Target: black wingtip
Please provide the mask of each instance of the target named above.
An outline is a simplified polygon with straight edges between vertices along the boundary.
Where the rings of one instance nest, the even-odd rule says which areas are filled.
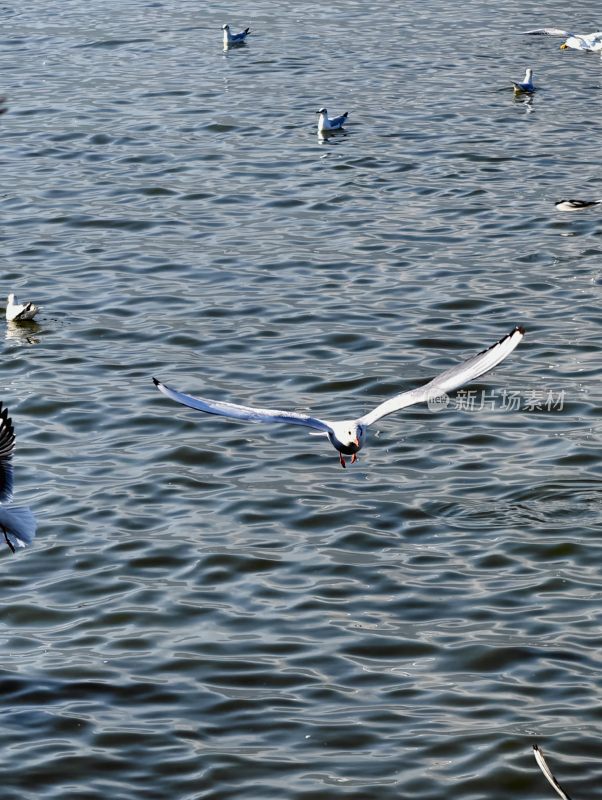
[[[515,327],[515,331],[520,333],[521,335],[525,335],[526,331],[526,330],[523,326],[519,325]]]
[[[244,32],[246,33],[244,34],[249,34],[250,30],[250,28],[246,28]]]
[[[154,377],[152,378],[154,385],[158,387],[160,385],[160,381],[159,381]]]

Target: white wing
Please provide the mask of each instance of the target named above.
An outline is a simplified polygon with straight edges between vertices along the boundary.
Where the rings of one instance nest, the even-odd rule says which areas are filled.
[[[544,775],[552,786],[563,800],[570,800],[569,796],[560,785],[548,766],[540,749],[536,743],[533,747],[534,755],[537,763]]]
[[[527,31],[523,31],[522,33],[530,35],[541,35],[560,36],[566,38],[574,35],[573,33],[559,29],[551,28],[541,28]]]
[[[155,385],[163,394],[181,404],[206,413],[242,420],[254,422],[289,423],[309,427],[325,433],[332,432],[331,426],[326,422],[308,415],[284,411],[251,407],[220,401],[216,401],[204,398],[199,398],[179,392],[165,385],[153,378]]]
[[[344,114],[337,117],[330,119],[329,121],[333,128],[334,127],[340,127],[346,122],[348,115],[349,114]]]
[[[365,425],[370,425],[384,416],[411,405],[448,393],[485,374],[502,361],[513,351],[522,339],[525,332],[521,326],[516,328],[491,347],[462,363],[451,368],[421,387],[401,393],[384,402],[365,415],[356,421]]]
[[[15,436],[12,421],[8,416],[8,411],[5,407],[3,410],[0,402],[0,503],[9,503],[12,498],[13,490],[13,473],[12,458],[15,447]]]

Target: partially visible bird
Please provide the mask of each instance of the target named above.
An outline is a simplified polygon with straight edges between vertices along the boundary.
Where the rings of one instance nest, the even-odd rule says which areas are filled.
[[[223,33],[223,43],[224,49],[243,44],[251,28],[247,28],[243,31],[234,35],[230,32],[230,28],[228,24],[224,24],[222,27]]]
[[[558,794],[563,800],[570,800],[569,796],[559,783],[551,771],[545,759],[541,750],[537,744],[533,744],[533,750],[534,756],[539,767],[548,781]]]
[[[329,131],[341,130],[347,120],[348,112],[334,118],[328,118],[328,113],[326,108],[322,108],[315,112],[319,115],[318,124],[318,133]]]
[[[465,361],[447,370],[424,385],[401,393],[383,402],[369,412],[358,418],[335,421],[329,421],[301,413],[247,406],[188,395],[171,388],[153,378],[154,384],[164,395],[181,404],[206,413],[252,422],[275,423],[286,423],[308,427],[327,437],[339,454],[339,460],[342,467],[346,466],[344,455],[351,456],[351,464],[356,462],[358,453],[366,442],[368,427],[387,415],[420,402],[429,402],[459,388],[487,373],[509,356],[521,341],[526,331],[518,325],[497,343]]]
[[[555,208],[560,211],[578,211],[602,204],[602,200],[589,200],[567,199],[561,199],[555,203]]]
[[[6,408],[2,409],[2,405],[0,401],[0,529],[10,550],[14,553],[17,547],[24,547],[32,542],[37,528],[34,515],[28,507],[14,507],[10,505],[13,493],[13,473],[12,458],[15,447],[15,436],[12,421]]]
[[[20,304],[14,293],[10,293],[7,298],[6,315],[7,320],[16,322],[35,319],[34,318],[40,308],[36,306],[31,302]]]
[[[513,86],[514,94],[529,93],[533,93],[535,90],[532,79],[533,74],[533,70],[527,67],[523,81],[524,82],[513,82]]]
[[[595,32],[590,34],[575,34],[571,32],[553,28],[543,28],[539,29],[535,29],[523,32],[526,34],[533,35],[539,35],[560,36],[565,38],[565,42],[559,46],[562,49],[574,49],[595,52],[602,52],[602,31]]]

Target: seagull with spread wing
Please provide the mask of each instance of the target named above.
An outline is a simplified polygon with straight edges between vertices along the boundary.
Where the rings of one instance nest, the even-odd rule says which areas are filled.
[[[577,34],[560,29],[550,28],[541,28],[523,32],[529,35],[540,35],[559,36],[566,39],[560,46],[561,49],[572,49],[583,50],[593,52],[602,52],[602,31],[595,32],[590,34]]]
[[[154,384],[163,394],[181,404],[206,413],[252,422],[287,423],[308,427],[327,437],[338,452],[341,466],[346,467],[344,455],[351,455],[351,464],[357,460],[357,454],[365,444],[368,427],[383,417],[420,402],[429,401],[453,391],[485,374],[509,356],[521,341],[526,331],[518,325],[497,343],[466,361],[449,369],[422,386],[399,394],[379,405],[367,414],[355,419],[340,421],[328,421],[300,413],[253,407],[192,396],[173,389],[153,378]]]
[[[14,553],[17,547],[24,547],[32,542],[37,528],[34,515],[28,507],[14,507],[10,505],[13,493],[13,474],[12,457],[14,452],[16,439],[11,418],[7,415],[9,411],[0,404],[0,529],[10,550]]]

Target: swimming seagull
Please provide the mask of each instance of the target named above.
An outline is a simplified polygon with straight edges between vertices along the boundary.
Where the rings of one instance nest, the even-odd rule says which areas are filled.
[[[8,410],[0,404],[0,529],[10,550],[14,553],[17,547],[24,547],[32,542],[37,528],[34,515],[28,507],[13,507],[9,505],[13,494],[13,473],[12,458],[15,447],[15,436],[12,421],[8,416]]]
[[[581,35],[559,29],[551,28],[542,28],[523,32],[526,34],[533,35],[541,35],[560,36],[565,38],[565,42],[559,46],[562,49],[571,49],[584,50],[594,52],[602,52],[602,31]]]
[[[318,124],[318,133],[322,133],[326,131],[330,131],[341,130],[347,120],[348,112],[334,118],[328,118],[326,108],[322,108],[315,112],[319,115]]]
[[[309,427],[319,432],[313,435],[326,435],[339,454],[340,465],[346,467],[344,455],[352,455],[351,464],[357,460],[357,454],[365,444],[368,427],[386,415],[417,403],[432,400],[455,390],[488,372],[507,357],[517,346],[524,336],[524,328],[517,326],[497,343],[464,362],[449,369],[423,386],[398,394],[359,418],[340,421],[328,421],[300,413],[253,407],[192,396],[175,390],[153,378],[154,384],[163,394],[181,404],[207,413],[251,422],[288,423]]]
[[[247,28],[243,31],[234,35],[230,32],[230,28],[228,24],[224,24],[222,27],[223,33],[223,43],[224,49],[234,46],[243,44],[251,28]]]
[[[589,200],[567,199],[563,199],[556,202],[555,205],[556,209],[560,211],[578,211],[602,204],[602,200]]]
[[[12,293],[8,295],[6,310],[6,319],[9,321],[19,321],[32,320],[40,309],[31,302],[28,302],[24,304],[20,304],[14,294]]]
[[[533,93],[535,90],[532,79],[533,74],[533,70],[527,67],[523,81],[524,82],[513,82],[513,86],[514,94],[529,93]]]
[[[533,747],[534,756],[538,765],[548,781],[563,800],[570,800],[570,797],[560,785],[550,769],[544,758],[542,751],[535,743]]]

